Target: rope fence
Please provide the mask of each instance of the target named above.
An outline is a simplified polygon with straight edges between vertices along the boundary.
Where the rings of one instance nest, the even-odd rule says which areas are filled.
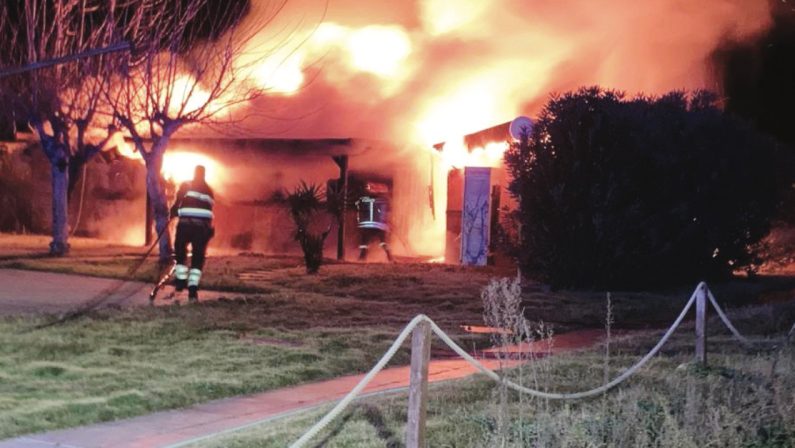
[[[612,380],[594,389],[572,393],[552,393],[526,387],[511,381],[485,366],[460,346],[431,319],[421,314],[413,318],[405,327],[382,357],[351,391],[336,404],[329,412],[292,444],[290,448],[302,448],[331,422],[340,415],[386,365],[396,353],[412,332],[430,328],[448,347],[487,377],[517,392],[539,398],[554,400],[576,400],[595,396],[605,393],[628,379],[658,353],[680,325],[694,304],[698,304],[697,323],[697,338],[702,338],[696,342],[697,360],[703,363],[705,359],[703,352],[699,354],[699,348],[705,346],[705,311],[707,300],[711,303],[723,322],[735,338],[746,347],[750,347],[754,344],[736,329],[720,306],[705,283],[700,282],[678,316],[654,347],[637,362]],[[420,415],[420,419],[410,418],[407,439],[413,441],[408,447],[421,446],[424,432],[424,401],[413,405],[410,399],[410,406],[420,406],[421,410],[409,409],[409,415]],[[422,378],[427,391],[428,364],[426,360],[422,366],[412,363],[411,370],[412,382],[415,378]],[[421,342],[416,345],[415,341],[423,338],[414,338],[411,352],[420,349],[427,351],[427,347]],[[412,384],[409,389],[413,395],[415,390],[423,390],[420,386]],[[790,339],[795,333],[795,324],[787,335]],[[415,370],[421,373],[415,375]],[[412,361],[416,357],[412,354]]]

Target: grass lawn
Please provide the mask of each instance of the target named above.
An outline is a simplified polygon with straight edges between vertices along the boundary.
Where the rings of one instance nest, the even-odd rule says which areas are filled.
[[[312,321],[290,319],[288,325],[303,327],[307,325],[355,325],[388,322],[397,325],[404,323],[419,313],[425,313],[442,323],[454,326],[482,323],[481,288],[492,278],[516,275],[512,267],[477,268],[425,263],[371,264],[327,262],[318,275],[306,276],[300,256],[275,256],[248,253],[233,255],[210,255],[202,281],[203,288],[233,293],[230,297],[245,295],[277,295],[293,299],[335,298],[334,307],[322,306],[323,313],[311,313]],[[71,256],[61,258],[39,257],[42,247],[46,247],[46,237],[0,234],[0,247],[5,244],[12,249],[0,249],[0,267],[46,271],[114,278],[127,278],[128,269],[144,251],[140,248],[110,246],[98,240],[74,239]],[[601,325],[604,318],[605,291],[551,291],[538,284],[528,283],[523,287],[524,309],[528,318],[535,321],[541,320],[554,324],[558,332]],[[643,328],[665,325],[676,316],[694,288],[694,284],[668,290],[649,292],[613,292],[616,325],[625,328]],[[753,280],[741,279],[724,284],[710,285],[720,302],[735,307],[762,302],[788,300],[795,297],[795,276],[763,276]],[[132,278],[153,283],[159,274],[155,257],[151,256]],[[3,257],[9,250],[16,255]]]
[[[778,350],[747,351],[725,334],[711,336],[708,368],[692,366],[692,326],[679,331],[659,356],[626,383],[598,398],[565,402],[531,399],[510,391],[502,393],[499,386],[481,376],[455,382],[431,386],[427,422],[427,444],[434,447],[704,447],[784,448],[795,446],[795,354],[791,344]],[[579,391],[603,384],[606,359],[611,379],[636,361],[658,340],[660,332],[649,332],[611,341],[611,357],[606,357],[603,348],[536,360],[507,372],[512,379],[549,391]],[[337,447],[395,447],[403,445],[407,401],[405,393],[361,400],[319,434],[310,446]],[[328,411],[329,407],[295,417],[205,441],[197,445],[205,448],[228,448],[283,447],[295,440]]]
[[[52,239],[50,236],[26,234],[25,235],[4,233],[0,232],[0,260],[7,260],[19,258],[33,258],[46,256],[49,248],[49,244]],[[125,246],[102,240],[90,238],[72,237],[68,240],[71,247],[71,254],[76,256],[87,255],[117,255],[124,252],[129,253],[143,253],[144,249],[137,247]]]
[[[43,315],[0,319],[0,437],[122,418],[234,395],[256,392],[368,370],[400,330],[415,314],[426,313],[467,347],[488,345],[487,336],[464,334],[460,325],[483,324],[480,291],[491,278],[514,275],[512,268],[480,268],[418,263],[379,264],[331,263],[322,267],[319,275],[306,276],[299,257],[245,254],[210,256],[203,281],[205,286],[231,292],[227,299],[191,307],[104,309],[64,325],[28,332],[36,323],[49,321]],[[72,255],[64,258],[38,258],[47,238],[0,235],[0,248],[5,241],[10,245],[0,251],[0,266],[122,278],[141,249],[110,246],[96,241],[74,239]],[[521,299],[526,318],[551,324],[557,334],[574,328],[601,327],[605,313],[605,292],[550,291],[539,284],[526,283]],[[638,328],[666,326],[684,305],[695,284],[665,291],[613,294],[613,312],[617,327]],[[719,302],[733,306],[762,302],[791,302],[795,288],[794,277],[764,277],[754,281],[740,280],[713,287]],[[795,321],[794,309],[762,307],[756,316],[737,323],[741,330],[765,333],[759,322],[778,329]],[[491,408],[476,397],[490,395],[493,389],[475,381],[465,383],[466,389],[453,388],[441,401],[458,406],[456,395],[466,390],[475,407]],[[153,260],[136,275],[139,280],[153,281],[157,270]],[[368,410],[347,420],[373,431]],[[492,425],[479,416],[467,421],[461,427]],[[394,429],[403,420],[379,411]],[[549,384],[566,388],[556,376],[549,376]],[[408,355],[402,351],[394,363],[406,364]],[[447,446],[469,446],[462,439]],[[442,354],[441,345],[435,345],[434,355]],[[636,354],[628,347],[625,352],[631,357]],[[739,366],[749,358],[736,358]],[[438,425],[449,425],[435,417]],[[289,428],[299,432],[299,424]]]
[[[233,302],[184,307],[145,308],[125,311],[104,311],[65,325],[30,332],[38,318],[8,318],[0,321],[0,438],[33,432],[122,418],[164,409],[176,408],[212,399],[267,390],[366,370],[388,346],[395,334],[391,327],[334,328],[317,326],[312,328],[286,328],[275,323],[273,318],[259,320],[278,299],[264,299],[256,306]],[[400,353],[397,362],[406,363],[406,354]]]

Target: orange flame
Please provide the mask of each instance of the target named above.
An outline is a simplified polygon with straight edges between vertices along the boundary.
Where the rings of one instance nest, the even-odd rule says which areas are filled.
[[[508,148],[507,142],[494,142],[486,144],[484,147],[479,147],[469,150],[462,139],[445,142],[441,152],[442,165],[448,170],[455,168],[461,168],[469,166],[488,167],[499,167],[502,163],[503,157]]]
[[[270,93],[289,95],[296,93],[302,87],[305,78],[302,68],[304,57],[303,52],[296,50],[295,52],[285,55],[278,53],[264,58],[259,62],[253,66],[251,77],[257,85]]]
[[[222,164],[213,158],[197,152],[181,150],[174,150],[164,153],[161,174],[165,180],[178,184],[192,179],[196,165],[201,165],[205,167],[205,178],[211,186],[222,188],[228,178],[226,170]],[[139,161],[143,166],[144,160],[140,153],[131,145],[126,142],[118,132],[113,138],[113,143],[117,148],[119,155],[126,158]]]
[[[176,184],[191,180],[194,174],[194,170],[197,165],[201,165],[205,167],[206,172],[205,177],[206,181],[212,186],[217,186],[222,185],[226,176],[224,167],[214,159],[203,154],[187,151],[169,151],[164,155],[163,164],[161,172],[164,178]]]

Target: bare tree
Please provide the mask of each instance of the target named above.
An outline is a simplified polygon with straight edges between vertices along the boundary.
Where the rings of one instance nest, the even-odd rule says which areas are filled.
[[[82,166],[106,144],[108,137],[99,142],[91,142],[87,135],[90,128],[97,125],[97,115],[108,70],[112,69],[108,55],[100,55],[29,71],[3,79],[0,89],[6,113],[28,122],[38,135],[43,151],[50,163],[52,190],[52,240],[49,253],[62,256],[68,252],[68,194]],[[22,66],[60,58],[64,58],[113,43],[119,36],[115,14],[116,0],[26,0],[22,2],[4,2],[0,7],[0,32],[6,48],[0,54],[0,65],[7,67]]]
[[[251,100],[263,92],[249,81],[251,65],[241,62],[252,58],[242,56],[251,50],[251,39],[281,11],[287,0],[270,1],[255,19],[246,18],[247,2],[214,2],[207,0],[183,0],[177,1],[149,0],[146,7],[139,8],[129,22],[134,25],[130,37],[135,48],[125,65],[129,67],[128,71],[118,73],[107,86],[106,96],[116,122],[129,136],[137,152],[141,154],[147,169],[147,192],[153,208],[156,230],[161,237],[159,251],[161,260],[167,260],[173,249],[166,229],[169,219],[168,199],[161,172],[165,153],[171,137],[179,130],[191,125],[209,125],[230,120],[227,112],[234,106]]]

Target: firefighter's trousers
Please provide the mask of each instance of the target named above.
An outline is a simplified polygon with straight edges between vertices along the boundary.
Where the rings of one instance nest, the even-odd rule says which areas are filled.
[[[392,256],[386,241],[386,231],[374,228],[364,228],[360,227],[359,230],[360,243],[359,247],[360,251],[359,260],[366,260],[370,242],[376,238],[379,242],[379,246],[384,250],[389,261],[393,260]]]
[[[176,262],[175,273],[178,289],[186,285],[194,291],[198,288],[205,260],[208,243],[215,233],[210,220],[195,218],[180,218],[177,228],[175,242],[175,254]],[[187,254],[187,248],[190,243],[191,249],[191,265],[189,270],[186,264]]]

